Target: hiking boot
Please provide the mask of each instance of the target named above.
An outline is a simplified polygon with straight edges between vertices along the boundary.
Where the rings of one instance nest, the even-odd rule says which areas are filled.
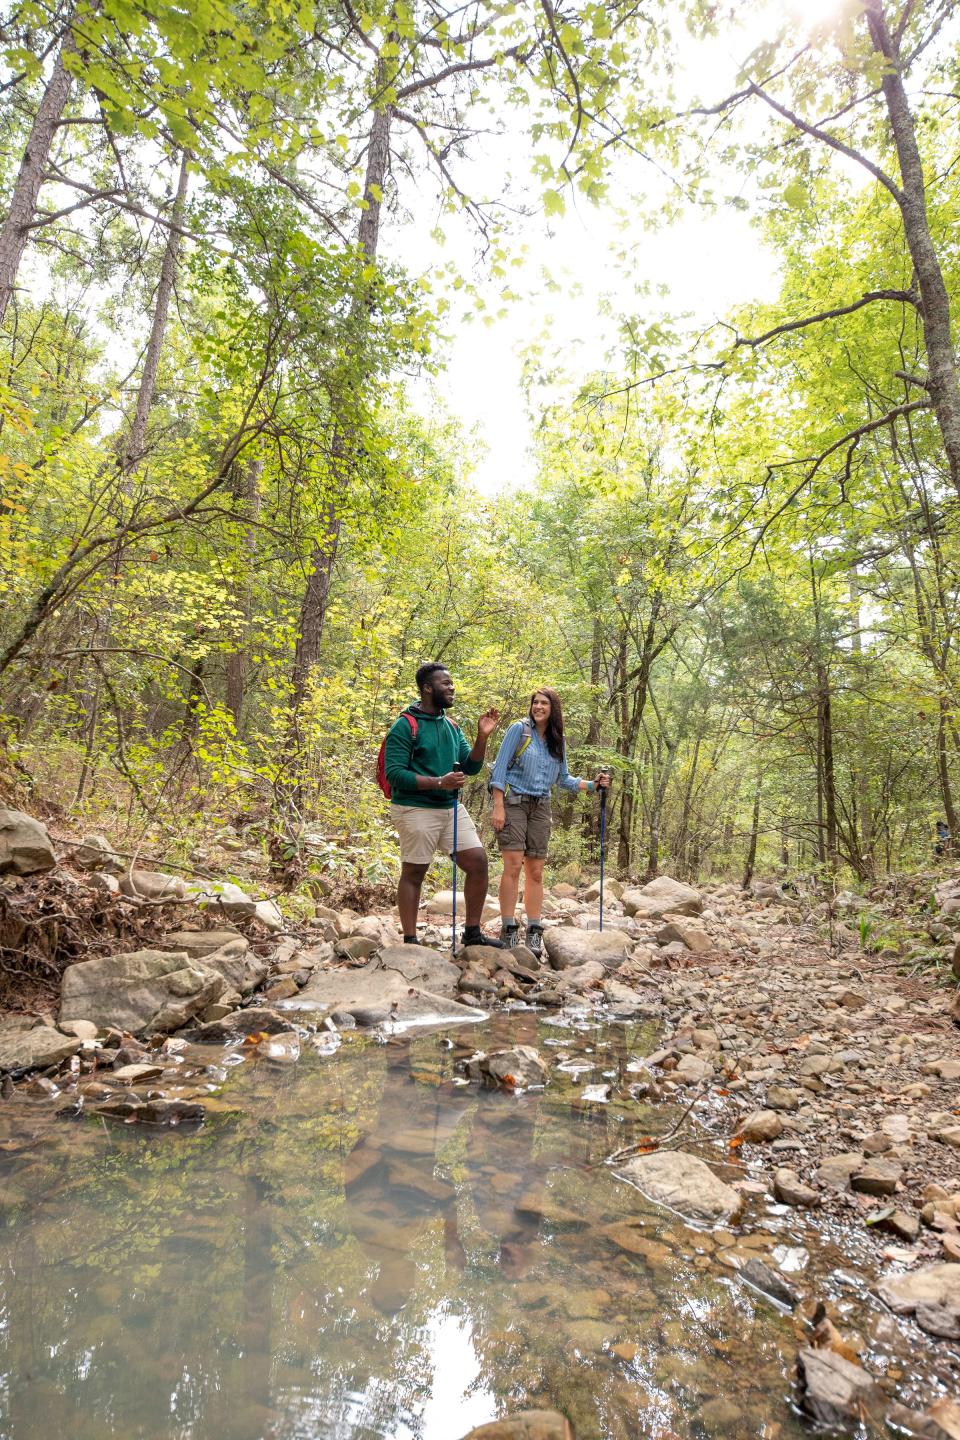
[[[525,939],[526,946],[535,957],[542,958],[543,952],[543,932],[544,928],[541,924],[533,923],[527,925]]]
[[[478,926],[465,927],[461,939],[461,946],[479,945],[491,948],[503,949],[508,948],[501,940],[493,939],[484,935]]]
[[[519,945],[520,941],[520,928],[518,923],[515,919],[502,921],[500,938],[506,948],[512,949]]]

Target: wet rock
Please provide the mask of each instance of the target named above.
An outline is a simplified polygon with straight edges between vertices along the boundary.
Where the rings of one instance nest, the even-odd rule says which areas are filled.
[[[854,1191],[873,1196],[891,1195],[896,1191],[902,1174],[902,1166],[879,1158],[873,1158],[863,1168],[851,1174],[850,1183]]]
[[[865,1413],[875,1409],[880,1399],[880,1392],[873,1378],[860,1367],[831,1350],[802,1347],[797,1358],[802,1408],[814,1419],[822,1424],[845,1427],[850,1424],[860,1425]]]
[[[960,1405],[947,1397],[935,1402],[925,1412],[915,1412],[895,1402],[886,1413],[887,1425],[894,1429],[927,1440],[960,1440]]]
[[[133,1034],[165,1033],[181,1027],[220,997],[226,986],[222,976],[181,953],[144,950],[75,963],[64,972],[61,990],[60,1021],[87,1020],[101,1027],[114,1026]]]
[[[586,1230],[590,1223],[588,1219],[572,1210],[546,1191],[539,1189],[532,1189],[521,1196],[516,1203],[515,1208],[516,1213],[525,1218],[543,1221],[558,1230]]]
[[[746,1141],[755,1143],[776,1140],[783,1132],[783,1122],[776,1110],[756,1110],[747,1115],[736,1132]]]
[[[0,874],[29,875],[49,871],[56,866],[56,858],[48,832],[43,824],[25,813],[0,806]]]
[[[669,913],[680,915],[699,915],[704,907],[702,895],[695,888],[661,875],[638,889],[624,890],[622,901],[626,915],[650,918],[658,918]]]
[[[556,1411],[524,1410],[506,1418],[496,1420],[474,1428],[462,1440],[573,1440],[573,1430],[565,1418]]]
[[[914,1314],[918,1324],[930,1333],[943,1338],[960,1338],[960,1264],[945,1262],[927,1266],[917,1271],[886,1277],[879,1282],[877,1290],[882,1300],[897,1314]]]
[[[52,1066],[73,1055],[80,1049],[82,1039],[61,1032],[27,1017],[12,1017],[0,1020],[0,1072],[26,1070]]]
[[[260,1057],[276,1065],[290,1065],[299,1061],[301,1050],[300,1040],[295,1030],[270,1036],[258,1043],[255,1053]]]
[[[384,951],[358,969],[316,970],[300,994],[300,1001],[322,1012],[343,1011],[352,1014],[359,1025],[374,1025],[389,1020],[411,1023],[425,1023],[430,1020],[475,1021],[482,1012],[452,998],[453,988],[461,973],[460,968],[426,947],[398,946]],[[434,990],[424,983],[425,979],[443,985],[443,993]]]
[[[772,1299],[778,1304],[789,1310],[793,1310],[799,1302],[799,1296],[779,1274],[758,1257],[752,1256],[741,1267],[739,1273],[742,1279],[756,1290]]]
[[[544,945],[553,970],[562,971],[578,967],[590,962],[600,963],[608,970],[614,970],[620,965],[632,948],[633,942],[629,936],[618,930],[588,931],[562,926],[555,926],[547,929],[544,934]]]
[[[182,878],[161,872],[146,870],[124,871],[119,881],[121,893],[130,897],[152,901],[184,899],[187,893],[186,884]]]
[[[292,1022],[268,1007],[252,1006],[245,1009],[234,1011],[221,1019],[200,1025],[189,1037],[199,1042],[223,1042],[243,1036],[264,1033],[270,1035],[293,1030]]]
[[[562,996],[575,995],[584,995],[601,988],[608,973],[607,967],[598,961],[590,961],[558,972],[549,972],[549,985],[560,992]]]
[[[534,1047],[523,1045],[516,1045],[511,1048],[474,1056],[466,1065],[466,1072],[471,1079],[484,1079],[507,1088],[523,1089],[545,1085],[548,1075],[547,1065]]]
[[[134,1085],[159,1079],[163,1073],[163,1066],[144,1063],[131,1063],[116,1067],[111,1071],[112,1079],[126,1085]]]
[[[613,1014],[622,1018],[637,1016],[654,1016],[658,1011],[659,1007],[653,992],[648,992],[646,996],[639,994],[629,986],[616,979],[607,978],[602,981],[603,995]]]
[[[133,1096],[124,1095],[97,1104],[92,1107],[92,1113],[122,1122],[170,1127],[201,1122],[206,1118],[202,1104],[176,1099],[157,1098],[146,1100]]]
[[[675,1211],[694,1224],[711,1226],[732,1221],[740,1214],[744,1203],[742,1195],[718,1178],[703,1160],[680,1151],[658,1151],[632,1159],[618,1173],[650,1199]]]
[[[820,1204],[821,1196],[817,1190],[801,1181],[795,1171],[787,1167],[780,1167],[774,1174],[774,1193],[780,1203],[796,1207],[807,1207]]]

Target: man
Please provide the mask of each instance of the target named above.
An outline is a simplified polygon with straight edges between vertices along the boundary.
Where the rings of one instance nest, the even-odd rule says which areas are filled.
[[[500,942],[485,937],[479,927],[488,885],[488,859],[469,814],[457,797],[467,777],[481,771],[488,741],[499,720],[498,710],[491,708],[479,717],[475,744],[469,749],[464,734],[444,713],[453,704],[455,692],[450,672],[440,662],[421,664],[415,677],[421,699],[396,720],[385,741],[384,766],[391,793],[391,815],[401,843],[401,869],[397,900],[405,944],[417,944],[417,918],[423,879],[437,848],[449,855],[453,850],[453,819],[457,815],[457,863],[464,875],[465,926],[461,943],[503,948]],[[416,734],[407,717],[416,720]]]

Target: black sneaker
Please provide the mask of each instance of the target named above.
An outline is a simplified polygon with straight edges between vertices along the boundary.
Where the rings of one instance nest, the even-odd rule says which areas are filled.
[[[461,939],[461,946],[479,945],[490,948],[503,949],[508,948],[502,941],[490,938],[483,934],[479,927],[466,927],[463,932]]]
[[[505,948],[512,949],[518,946],[520,942],[520,928],[518,923],[515,919],[502,921],[500,939],[504,944]]]
[[[535,957],[542,958],[543,952],[543,925],[535,924],[527,924],[525,939],[526,946]]]

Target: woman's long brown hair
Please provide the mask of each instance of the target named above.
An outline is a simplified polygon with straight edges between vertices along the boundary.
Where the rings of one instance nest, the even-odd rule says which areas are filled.
[[[564,753],[564,725],[561,701],[557,691],[548,687],[540,687],[531,695],[529,718],[533,726],[532,703],[537,696],[547,697],[551,708],[545,734],[545,739],[549,753],[557,760],[562,760]]]

